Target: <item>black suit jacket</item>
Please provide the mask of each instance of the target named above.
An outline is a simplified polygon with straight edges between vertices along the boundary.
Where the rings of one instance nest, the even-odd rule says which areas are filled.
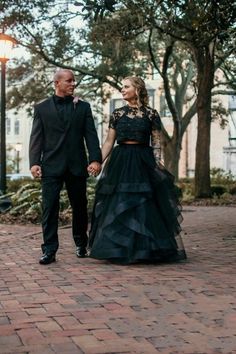
[[[96,161],[101,162],[101,151],[99,146],[99,142],[92,115],[91,109],[89,103],[79,100],[77,104],[74,104],[73,110],[67,123],[64,123],[57,111],[53,97],[52,97],[35,106],[33,124],[30,138],[29,151],[30,168],[34,165],[41,165],[43,176],[59,176],[63,174],[67,168],[76,176],[88,176],[87,169],[88,162]]]

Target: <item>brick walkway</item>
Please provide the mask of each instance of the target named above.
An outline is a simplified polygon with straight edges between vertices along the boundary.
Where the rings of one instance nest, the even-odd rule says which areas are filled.
[[[236,352],[236,208],[224,207],[186,207],[184,214],[184,242],[189,257],[187,262],[180,264],[119,266],[90,259],[79,259],[75,256],[70,229],[60,229],[61,243],[57,258],[57,262],[48,266],[42,266],[38,264],[41,240],[40,227],[0,225],[0,354],[24,354],[28,353],[53,354],[131,353],[192,354],[232,354]]]

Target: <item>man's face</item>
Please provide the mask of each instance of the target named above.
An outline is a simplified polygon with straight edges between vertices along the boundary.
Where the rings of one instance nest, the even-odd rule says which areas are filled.
[[[64,96],[68,96],[73,95],[73,94],[75,87],[75,79],[73,73],[69,71],[64,71],[66,72],[62,72],[59,78],[55,82],[56,95],[64,97]]]

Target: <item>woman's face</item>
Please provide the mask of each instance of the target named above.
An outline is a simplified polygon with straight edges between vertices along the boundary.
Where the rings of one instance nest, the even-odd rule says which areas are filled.
[[[136,100],[137,98],[136,88],[132,85],[130,79],[129,81],[128,79],[123,81],[123,85],[121,91],[122,95],[124,100],[128,101],[128,102]]]

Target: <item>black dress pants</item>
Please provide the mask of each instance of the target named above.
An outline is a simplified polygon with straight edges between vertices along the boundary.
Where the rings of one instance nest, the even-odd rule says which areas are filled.
[[[72,231],[75,244],[79,247],[86,247],[88,240],[87,236],[88,220],[87,208],[86,185],[86,177],[80,177],[72,175],[69,171],[66,171],[63,176],[55,177],[51,176],[42,178],[42,217],[43,239],[42,249],[43,253],[56,253],[59,247],[58,230],[59,207],[60,193],[63,187],[64,183],[66,188],[72,209]]]

